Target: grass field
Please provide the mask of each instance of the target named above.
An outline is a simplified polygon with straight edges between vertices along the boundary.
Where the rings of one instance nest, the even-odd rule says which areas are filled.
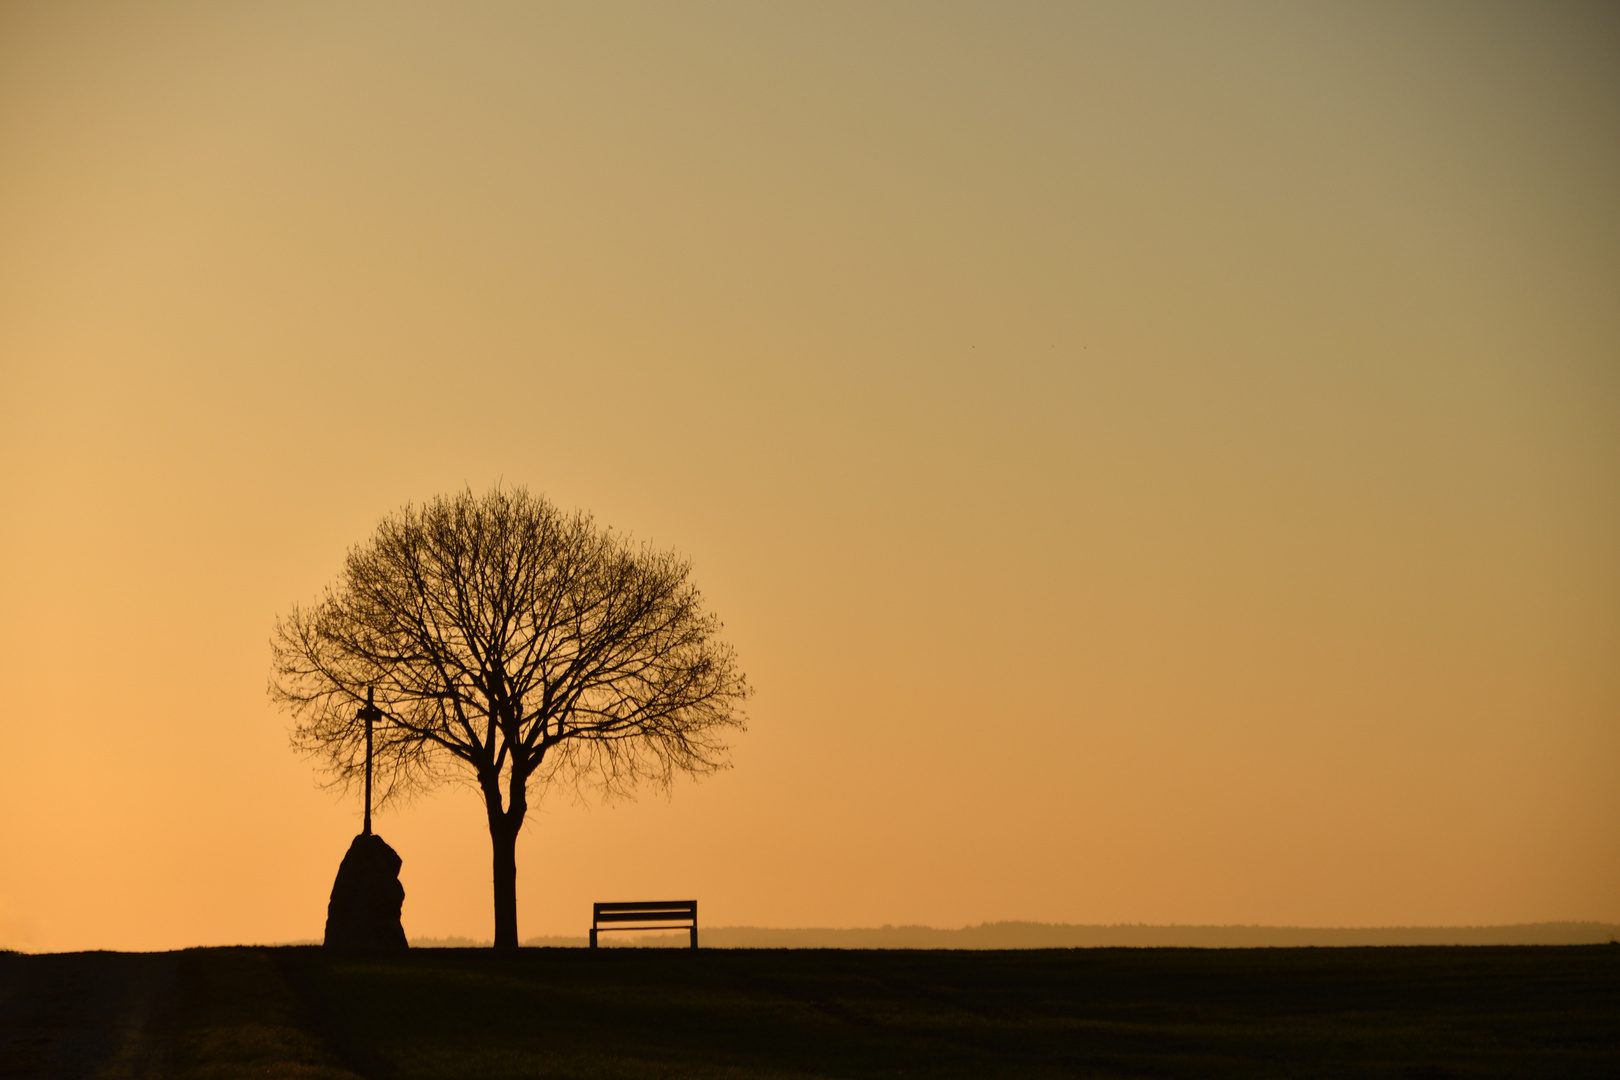
[[[1608,1077],[1620,1075],[1620,946],[1210,950],[1038,950],[1005,952],[538,949],[502,957],[484,950],[430,949],[392,957],[340,954],[314,947],[191,950],[177,954],[0,955],[0,1076],[741,1078],[746,1077]]]

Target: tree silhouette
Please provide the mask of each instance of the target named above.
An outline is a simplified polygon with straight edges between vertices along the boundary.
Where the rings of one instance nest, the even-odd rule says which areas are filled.
[[[565,515],[541,496],[498,488],[480,497],[469,491],[400,510],[383,521],[370,541],[350,551],[341,575],[319,602],[276,621],[271,698],[295,717],[294,748],[323,760],[335,783],[347,787],[365,772],[365,724],[356,716],[371,688],[383,714],[375,734],[381,804],[451,778],[473,779],[483,797],[492,841],[496,949],[517,947],[515,844],[529,806],[530,791],[559,783],[615,795],[646,781],[667,788],[676,774],[702,774],[726,766],[725,730],[743,728],[742,704],[751,692],[714,615],[706,612],[686,561],[601,529],[584,513]]]

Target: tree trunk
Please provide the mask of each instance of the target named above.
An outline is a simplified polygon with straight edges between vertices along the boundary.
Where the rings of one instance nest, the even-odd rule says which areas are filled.
[[[481,777],[492,843],[493,889],[495,923],[494,948],[501,950],[516,950],[519,946],[517,924],[515,847],[526,813],[526,791],[514,768],[514,776],[511,782],[507,807],[503,809],[498,774]]]
[[[494,948],[516,950],[518,946],[516,899],[516,872],[515,851],[518,829],[510,825],[505,814],[496,814],[490,820],[493,857],[494,933]]]

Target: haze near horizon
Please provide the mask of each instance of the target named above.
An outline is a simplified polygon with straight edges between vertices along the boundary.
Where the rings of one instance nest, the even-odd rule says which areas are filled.
[[[318,937],[337,863],[361,819],[358,800],[323,793],[264,694],[273,617],[316,596],[385,514],[439,494],[516,484],[684,555],[757,691],[729,773],[610,807],[550,794],[526,824],[518,855],[521,937],[582,934],[593,900],[696,895],[712,926],[827,927],[1001,922],[1405,926],[1620,920],[1620,304],[1620,19],[1602,6],[1325,4],[825,5],[17,4],[0,7],[0,665],[0,947],[146,949]],[[476,792],[452,786],[375,822],[403,859],[410,936],[489,938],[489,842]]]

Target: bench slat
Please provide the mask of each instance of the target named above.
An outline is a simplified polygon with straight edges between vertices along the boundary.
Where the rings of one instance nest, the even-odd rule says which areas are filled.
[[[696,915],[691,913],[681,914],[652,915],[629,913],[616,914],[610,913],[597,915],[594,921],[598,923],[621,922],[696,922]]]
[[[673,910],[696,911],[696,900],[687,901],[612,902],[599,902],[592,905],[595,912],[605,912],[639,910]]]

